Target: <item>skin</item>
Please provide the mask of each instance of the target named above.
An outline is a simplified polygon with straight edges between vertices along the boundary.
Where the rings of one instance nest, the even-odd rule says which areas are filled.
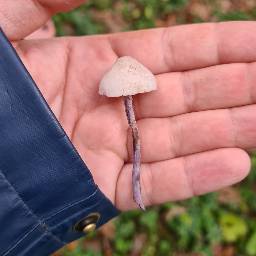
[[[55,12],[66,11],[79,5],[83,1],[39,0],[10,1],[0,0],[0,25],[7,35],[53,111],[92,173],[95,181],[110,200],[122,211],[126,211],[138,208],[137,204],[133,202],[131,177],[132,163],[132,139],[124,112],[123,99],[113,99],[98,95],[98,88],[101,78],[119,57],[127,55],[135,58],[155,74],[158,84],[158,89],[150,93],[134,96],[135,112],[141,136],[142,155],[141,176],[142,199],[145,206],[179,200],[211,192],[239,181],[248,174],[250,167],[250,158],[241,148],[249,148],[256,147],[256,43],[256,22],[234,22],[215,24],[190,25],[132,32],[121,34],[39,40],[21,40],[44,24]]]

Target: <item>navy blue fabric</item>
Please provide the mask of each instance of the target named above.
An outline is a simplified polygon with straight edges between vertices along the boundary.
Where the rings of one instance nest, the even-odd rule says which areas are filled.
[[[66,244],[82,236],[83,233],[72,232],[72,226],[90,213],[96,212],[101,215],[96,227],[102,225],[120,213],[100,190],[94,182],[91,174],[55,117],[31,77],[3,32],[0,29],[0,223],[1,227],[0,236],[0,255],[35,255],[40,256],[49,255]]]

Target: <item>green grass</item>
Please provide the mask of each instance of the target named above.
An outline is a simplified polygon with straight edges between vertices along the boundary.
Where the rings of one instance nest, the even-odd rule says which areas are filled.
[[[129,30],[151,28],[155,27],[155,19],[158,18],[166,19],[169,13],[179,11],[181,7],[189,1],[187,0],[174,0],[170,1],[148,0],[140,0],[132,1],[124,0],[120,1],[108,0],[92,0],[86,2],[74,10],[66,13],[62,13],[58,14],[53,18],[57,28],[57,32],[59,36],[71,34],[78,35],[87,35],[103,33],[107,33],[111,31],[111,28],[97,18],[95,12],[99,11],[104,12],[109,12],[112,17],[115,15],[120,16],[125,25],[120,29],[124,31]],[[119,11],[116,11],[117,7]]]
[[[53,19],[57,29],[57,36],[74,35],[85,35],[100,34],[112,32],[132,30],[152,28],[157,27],[157,21],[167,22],[170,14],[174,15],[176,19],[176,24],[195,23],[202,22],[200,15],[191,12],[192,6],[192,1],[186,0],[135,0],[131,1],[127,0],[87,0],[86,2],[77,8],[69,12],[57,14]],[[254,20],[256,16],[256,8],[250,8],[247,12],[243,12],[234,6],[232,10],[233,11],[221,10],[217,0],[202,0],[200,5],[207,5],[211,6],[211,11],[206,18],[205,22],[209,21]],[[117,28],[113,28],[113,22]]]
[[[240,202],[229,200],[220,201],[221,192],[216,192],[182,201],[169,203],[159,206],[149,207],[145,213],[139,210],[123,213],[115,219],[114,224],[116,228],[115,236],[109,240],[113,256],[127,256],[133,249],[133,240],[141,234],[145,239],[141,255],[173,255],[175,251],[180,253],[199,252],[212,256],[215,248],[224,248],[228,246],[234,250],[234,255],[256,255],[256,157],[252,155],[252,170],[246,179],[232,188]],[[53,18],[57,29],[58,36],[71,35],[89,35],[131,30],[152,28],[160,24],[167,24],[171,13],[175,18],[177,24],[193,23],[202,22],[202,16],[190,13],[191,1],[187,0],[136,0],[132,1],[124,0],[117,1],[111,0],[88,0],[83,5],[69,12],[58,14]],[[252,8],[243,13],[239,8],[233,8],[232,12],[222,10],[215,0],[203,0],[199,3],[210,5],[212,9],[205,21],[254,20],[256,16],[256,9]],[[79,244],[74,250],[69,251],[65,247],[60,253],[64,256],[96,256],[103,255],[104,248],[103,244],[97,251],[83,247],[83,243],[88,237],[80,239]],[[102,235],[95,231],[88,238],[102,241]],[[166,218],[168,214],[176,211],[181,210],[179,214]]]

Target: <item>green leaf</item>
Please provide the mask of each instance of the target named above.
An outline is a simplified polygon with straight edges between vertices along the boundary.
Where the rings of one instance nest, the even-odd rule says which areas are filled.
[[[139,8],[137,8],[133,10],[132,13],[132,17],[135,19],[137,19],[141,17],[141,12]]]
[[[189,214],[185,213],[181,215],[181,219],[183,223],[187,226],[191,226],[193,222],[193,220],[190,216]]]
[[[126,256],[129,250],[130,252],[131,246],[131,241],[129,240],[117,239],[115,243],[115,249],[120,252],[124,253]]]
[[[149,230],[154,231],[155,231],[157,227],[158,213],[154,211],[147,211],[141,215],[140,219],[140,223],[143,224],[149,228]]]
[[[246,245],[246,250],[249,255],[256,255],[256,230],[249,239]]]
[[[251,16],[248,14],[243,12],[237,11],[236,12],[220,13],[222,12],[218,13],[219,22],[220,21],[230,21],[243,20],[247,21],[245,20],[251,20]]]
[[[160,246],[160,251],[163,253],[169,252],[170,250],[170,242],[167,240],[162,240],[161,239],[160,244],[159,248]]]
[[[220,224],[224,237],[227,242],[233,242],[237,241],[240,237],[245,236],[248,231],[248,229],[247,225],[242,219],[237,216],[233,214],[224,214],[220,219]]]
[[[150,6],[148,6],[146,7],[144,13],[145,11],[145,17],[150,20],[151,19],[153,18],[153,8]]]

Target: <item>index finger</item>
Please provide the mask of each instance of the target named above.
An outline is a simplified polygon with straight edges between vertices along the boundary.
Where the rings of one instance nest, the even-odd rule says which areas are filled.
[[[36,0],[14,1],[10,1],[0,0],[0,26],[10,41],[18,41],[24,38],[33,32],[38,29],[43,25],[54,15],[58,12],[62,12],[70,10],[76,7],[84,2],[84,0],[75,0],[71,1],[63,0],[57,0],[53,1],[49,0]]]
[[[136,31],[124,33],[121,37],[120,34],[108,36],[114,51],[119,57],[128,55],[135,58],[148,68],[155,74],[159,74],[174,71],[181,71],[201,68],[215,65],[231,63],[245,63],[254,61],[256,58],[256,35],[254,32],[256,29],[256,22],[238,21],[236,22],[210,23],[187,25],[166,28]]]

